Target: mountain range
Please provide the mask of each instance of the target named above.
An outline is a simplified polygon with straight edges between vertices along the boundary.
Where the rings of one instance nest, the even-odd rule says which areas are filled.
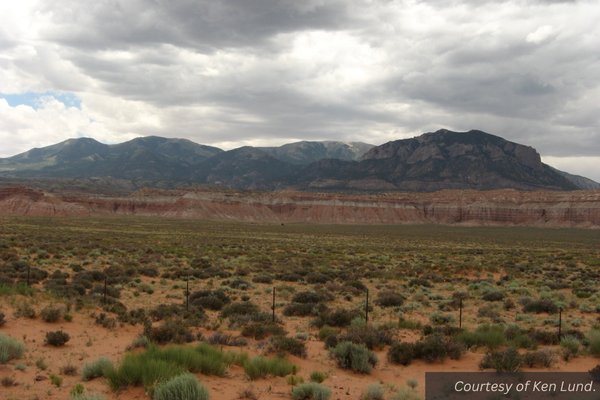
[[[170,139],[152,136],[137,138],[121,144],[107,145],[90,138],[70,139],[55,145],[30,150],[12,157],[0,159],[0,176],[13,182],[17,180],[97,179],[134,182],[144,182],[144,185],[173,188],[200,185],[259,190],[289,190],[364,193],[396,191],[435,191],[445,189],[465,189],[488,190],[502,189],[533,190],[572,190],[600,188],[600,184],[586,178],[559,171],[543,163],[535,149],[481,131],[455,132],[443,129],[414,138],[394,141],[378,146],[357,142],[298,142],[276,147],[243,147],[227,151],[195,143],[185,139]]]

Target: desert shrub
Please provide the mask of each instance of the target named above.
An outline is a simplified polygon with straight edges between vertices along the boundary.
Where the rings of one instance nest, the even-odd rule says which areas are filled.
[[[310,381],[313,382],[321,383],[326,379],[326,375],[324,372],[320,371],[313,371],[310,375]]]
[[[523,305],[523,312],[528,313],[537,313],[535,314],[543,313],[554,314],[559,311],[558,307],[553,300],[548,298],[543,298],[545,299],[532,300]]]
[[[489,353],[480,361],[479,366],[480,369],[494,369],[498,372],[516,372],[520,369],[524,362],[523,358],[515,348],[508,348],[502,351],[494,351]]]
[[[95,319],[95,324],[103,326],[104,328],[111,329],[115,329],[117,322],[115,318],[109,317],[104,313],[100,313]]]
[[[358,324],[353,324],[347,331],[340,334],[337,339],[341,342],[345,341],[349,341],[355,344],[363,344],[370,350],[374,348],[392,344],[394,341],[392,332],[388,330],[385,326],[375,327],[366,323]]]
[[[256,314],[260,313],[260,308],[253,303],[249,302],[244,302],[240,303],[234,303],[226,305],[222,310],[220,314],[220,318],[225,318],[238,315],[249,315]]]
[[[482,346],[487,346],[489,350],[494,350],[500,346],[504,345],[506,341],[504,327],[500,325],[495,325],[484,324],[486,325],[481,325],[473,332],[463,332],[457,335],[456,339],[468,348]]]
[[[495,321],[499,320],[501,315],[499,309],[493,304],[488,304],[483,306],[478,309],[477,316],[481,318],[489,318]]]
[[[312,303],[293,303],[287,305],[282,312],[284,316],[317,316],[322,314],[326,314],[329,312],[329,308],[323,303],[314,304]]]
[[[127,350],[131,350],[142,347],[143,348],[147,348],[149,347],[151,343],[147,336],[143,335],[136,337],[132,342],[127,348]]]
[[[385,391],[385,387],[383,385],[376,383],[372,383],[367,385],[366,391],[362,397],[366,400],[379,400],[383,399]]]
[[[251,359],[246,361],[243,366],[244,370],[251,380],[255,380],[260,378],[264,378],[270,376],[276,376],[283,377],[296,372],[298,368],[287,361],[279,358],[269,359],[262,357],[254,357]]]
[[[523,363],[529,367],[540,367],[551,368],[555,364],[557,360],[555,352],[549,349],[544,349],[532,352],[528,352],[523,355]]]
[[[358,345],[348,341],[339,343],[336,347],[329,349],[330,358],[331,357],[336,360],[338,367],[345,369],[350,369],[359,372],[369,374],[374,366],[379,362],[375,354],[367,349],[364,345]]]
[[[398,307],[402,306],[404,302],[404,298],[401,293],[395,291],[387,290],[379,292],[374,302],[381,307]]]
[[[482,296],[482,300],[492,302],[500,301],[504,300],[505,296],[502,292],[496,291],[490,291]]]
[[[580,346],[581,348],[581,343],[577,337],[569,335],[566,335],[561,338],[560,343],[561,349],[562,347],[561,354],[562,358],[566,361],[573,357],[575,357],[579,354]]]
[[[196,377],[192,374],[188,373],[184,373],[157,385],[154,391],[153,400],[186,400],[190,399],[201,400],[209,400],[209,390],[205,385],[201,385]]]
[[[1,312],[0,313],[0,327],[1,327],[6,324],[5,314]]]
[[[358,317],[364,317],[364,311],[357,309],[349,309],[339,308],[334,311],[322,316],[320,316],[311,321],[311,324],[320,328],[326,325],[334,327],[345,327],[351,324],[352,320]]]
[[[146,324],[144,328],[144,334],[150,341],[162,344],[167,343],[188,343],[195,340],[195,336],[187,327],[182,319],[176,318],[172,318],[167,320],[159,326],[154,327],[149,323]]]
[[[294,295],[291,299],[292,303],[300,303],[305,304],[309,303],[314,304],[320,303],[325,301],[328,299],[322,295],[312,291],[303,291],[305,292],[300,292]]]
[[[409,281],[408,286],[411,287],[416,286],[420,286],[424,287],[429,288],[433,287],[433,284],[426,279],[422,278],[414,278]]]
[[[415,346],[413,343],[403,342],[399,342],[391,345],[392,346],[388,349],[387,356],[388,361],[392,363],[404,365],[409,365],[413,359],[415,355]]]
[[[555,345],[559,344],[558,336],[557,336],[556,332],[551,331],[539,330],[534,330],[530,332],[529,331],[529,335],[533,341],[543,345]]]
[[[298,339],[292,338],[285,336],[274,336],[269,339],[267,346],[267,352],[275,352],[279,353],[283,355],[287,354],[291,354],[299,357],[306,358],[307,354],[306,344]]]
[[[296,387],[292,390],[291,395],[295,400],[329,400],[331,393],[331,389],[326,386],[316,382],[311,382],[309,383],[304,383]]]
[[[95,361],[90,363],[86,363],[81,369],[81,377],[83,381],[88,381],[94,378],[104,376],[107,371],[114,368],[112,359],[101,357]]]
[[[278,279],[285,282],[297,282],[302,280],[302,276],[298,274],[294,273],[286,273],[284,274],[278,275]]]
[[[452,297],[453,299],[460,300],[466,300],[470,298],[470,296],[469,292],[463,289],[453,292]]]
[[[266,322],[254,322],[244,325],[241,331],[241,334],[246,337],[251,337],[257,340],[261,340],[267,337],[272,336],[277,336],[279,335],[284,336],[288,333],[283,326],[279,325],[279,324],[270,321]]]
[[[50,306],[46,306],[40,313],[40,315],[43,320],[50,323],[58,321],[61,315],[60,310]]]
[[[50,378],[50,382],[56,386],[56,387],[60,387],[62,385],[63,379],[63,378],[58,376],[54,374],[50,374],[49,377]]]
[[[597,356],[595,357],[600,356],[600,331],[596,330],[590,330],[587,335],[586,339],[587,347],[587,351],[590,355]]]
[[[418,330],[422,330],[423,326],[421,322],[419,321],[415,321],[407,320],[401,317],[398,323],[398,328],[401,329]]]
[[[13,359],[17,359],[22,357],[25,351],[25,347],[24,343],[14,338],[8,336],[0,332],[0,364],[4,364]]]
[[[436,362],[440,362],[444,360],[448,353],[447,348],[447,342],[443,336],[439,334],[433,334],[428,336],[423,341],[415,343],[415,358],[421,358],[427,362],[431,363]]]
[[[401,387],[398,391],[398,392],[393,395],[392,400],[422,400],[422,396],[417,392],[410,388],[405,387]]]
[[[63,345],[70,340],[70,338],[69,334],[62,331],[50,331],[52,332],[47,332],[45,338],[45,344],[47,344],[55,346],[61,346]]]
[[[191,305],[200,306],[204,308],[217,311],[222,309],[225,305],[230,303],[231,301],[225,292],[221,290],[201,290],[192,293],[189,297],[189,301]]]
[[[273,283],[273,279],[270,276],[266,275],[256,275],[252,280],[252,282],[257,283],[271,284]]]
[[[434,314],[431,314],[429,320],[430,318],[431,323],[437,325],[453,324],[456,322],[456,318],[453,314],[449,314],[433,313]]]
[[[305,279],[308,283],[313,284],[324,284],[332,280],[331,279],[330,277],[324,274],[317,272],[313,272],[306,275]]]
[[[503,304],[503,309],[507,311],[511,310],[517,307],[513,299],[508,298],[508,299],[505,300]]]

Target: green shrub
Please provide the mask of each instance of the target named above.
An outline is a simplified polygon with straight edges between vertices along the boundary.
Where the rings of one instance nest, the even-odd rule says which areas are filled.
[[[196,376],[189,373],[184,373],[156,386],[154,391],[153,400],[186,400],[190,399],[199,400],[209,400],[209,391],[207,387],[200,384]]]
[[[57,309],[50,306],[48,306],[43,309],[40,313],[41,318],[46,322],[52,323],[57,321],[60,317],[60,310]]]
[[[402,306],[404,302],[404,298],[401,293],[395,291],[387,290],[379,292],[374,302],[377,305],[384,308],[387,307],[398,307]]]
[[[397,393],[393,395],[392,400],[422,400],[422,396],[417,392],[412,389],[405,387],[401,387]]]
[[[106,399],[102,394],[96,393],[85,393],[81,394],[71,395],[71,396],[69,400],[106,400]]]
[[[4,364],[13,359],[17,359],[22,357],[25,351],[25,347],[24,343],[14,338],[8,336],[4,334],[0,333],[0,364]]]
[[[376,383],[372,383],[367,385],[367,388],[364,394],[363,398],[366,400],[382,400],[385,392],[385,388],[383,385]]]
[[[304,342],[297,339],[284,336],[275,336],[270,338],[267,347],[268,352],[277,352],[283,355],[290,354],[303,358],[307,358],[307,352],[306,345]]]
[[[432,324],[439,325],[454,324],[456,321],[456,317],[452,314],[448,314],[435,313],[431,314],[429,319]]]
[[[516,372],[520,369],[524,362],[523,358],[515,348],[509,348],[502,351],[494,351],[489,353],[480,361],[479,366],[480,369],[488,369],[492,368],[499,372]]]
[[[56,386],[56,387],[60,387],[62,384],[63,378],[58,376],[54,374],[50,374],[49,377],[50,378],[50,382]]]
[[[321,383],[326,379],[326,375],[324,372],[320,371],[313,371],[310,375],[310,381],[313,382]]]
[[[398,328],[400,329],[419,330],[423,329],[423,324],[419,321],[415,321],[407,320],[403,318],[401,318],[398,323]]]
[[[356,344],[363,344],[370,350],[377,347],[382,348],[386,345],[391,345],[394,341],[393,333],[388,325],[384,325],[376,327],[365,323],[363,319],[353,319],[352,326],[346,331],[337,336],[338,341],[350,341]]]
[[[82,367],[81,372],[81,377],[83,381],[88,381],[94,378],[99,377],[105,376],[106,372],[114,368],[112,359],[101,357],[99,359],[91,363],[87,363]]]
[[[415,356],[415,346],[413,343],[403,342],[394,343],[388,350],[387,357],[388,361],[392,363],[404,365],[409,365]]]
[[[80,395],[84,393],[84,386],[81,384],[79,383],[75,385],[70,389],[70,394],[71,398],[75,396]]]
[[[278,358],[270,359],[263,357],[254,357],[251,359],[246,361],[243,366],[246,373],[252,381],[260,378],[264,378],[270,376],[276,376],[283,377],[298,371],[298,367],[283,359]]]
[[[523,312],[528,313],[537,313],[535,314],[543,313],[554,314],[559,311],[558,307],[552,299],[545,298],[545,299],[530,300],[524,304],[523,308]]]
[[[551,368],[557,361],[555,352],[549,349],[544,349],[539,351],[529,352],[523,355],[523,363],[529,367],[540,367]]]
[[[374,352],[370,351],[363,345],[354,344],[349,341],[339,343],[336,347],[329,349],[330,357],[334,358],[340,368],[355,370],[353,371],[369,374],[373,367],[377,365],[378,360]]]
[[[483,346],[487,346],[489,350],[494,350],[505,344],[506,340],[504,329],[501,325],[490,325],[486,324],[480,326],[473,332],[464,331],[456,336],[457,340],[468,348]]]
[[[570,335],[566,335],[561,338],[560,343],[562,350],[561,354],[564,360],[567,361],[572,357],[576,357],[579,353],[581,343],[577,337]]]
[[[303,400],[307,399],[312,400],[328,400],[331,395],[331,389],[326,386],[316,382],[311,382],[302,384],[294,388],[291,393],[292,397],[296,400]]]

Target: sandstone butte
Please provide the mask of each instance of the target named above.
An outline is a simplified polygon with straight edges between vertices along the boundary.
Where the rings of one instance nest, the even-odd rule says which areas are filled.
[[[60,194],[52,194],[22,187],[0,188],[0,214],[51,216],[80,216],[131,215],[219,221],[231,221],[275,223],[358,224],[435,224],[481,226],[491,225],[507,226],[570,227],[595,228],[600,227],[600,190],[560,192],[556,191],[531,191],[499,190],[493,191],[447,190],[431,193],[400,192],[372,195],[328,194],[301,192],[261,192],[206,188],[192,188],[175,190],[143,189],[126,196],[111,196]]]

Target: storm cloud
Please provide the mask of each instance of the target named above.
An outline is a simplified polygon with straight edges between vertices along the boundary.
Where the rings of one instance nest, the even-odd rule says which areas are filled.
[[[600,98],[600,3],[596,1],[482,1],[438,0],[418,1],[256,0],[192,1],[134,0],[126,1],[34,0],[0,7],[0,96],[51,92],[71,94],[81,99],[78,108],[64,104],[57,98],[45,96],[37,108],[0,101],[0,158],[81,135],[112,144],[138,136],[155,135],[183,138],[227,149],[247,145],[276,145],[299,140],[331,140],[362,141],[374,144],[410,137],[441,128],[456,130],[478,129],[536,148],[547,160],[564,169],[600,180],[600,118],[597,105]]]

